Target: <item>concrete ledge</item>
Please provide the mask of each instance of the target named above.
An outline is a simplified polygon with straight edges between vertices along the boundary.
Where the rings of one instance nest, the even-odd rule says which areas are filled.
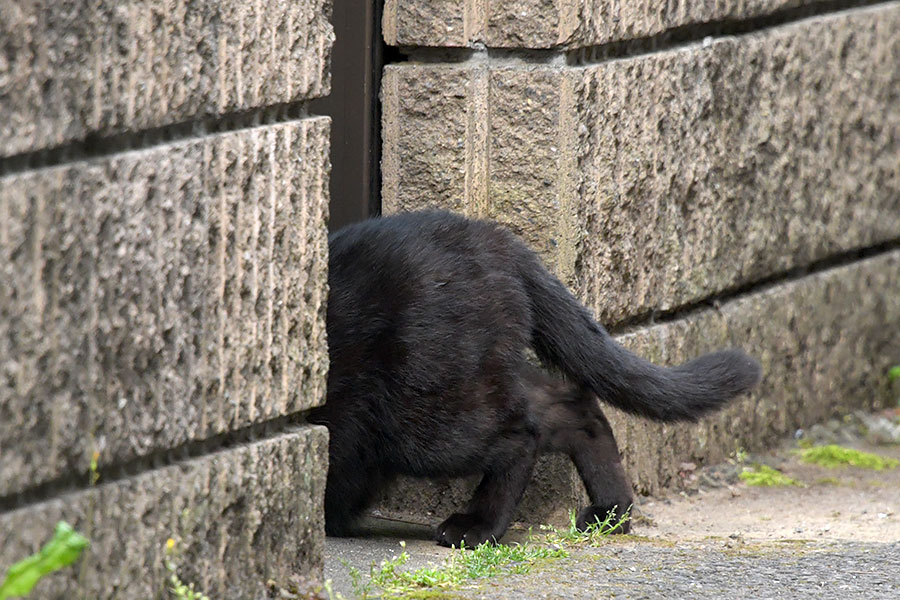
[[[0,497],[48,480],[85,472],[92,452],[98,450],[104,463],[118,463],[315,406],[324,400],[327,357],[325,334],[325,297],[327,260],[328,119],[315,118],[191,140],[109,158],[0,178],[0,392]]]
[[[324,533],[322,510],[327,462],[327,430],[314,426],[245,446],[227,450],[104,485],[101,466],[100,486],[0,515],[0,569],[39,549],[51,537],[54,524],[62,518],[91,539],[91,545],[79,563],[40,582],[34,592],[41,598],[167,598],[168,575],[164,566],[166,540],[176,539],[178,575],[212,598],[264,598],[268,580],[286,586],[291,576],[299,575],[317,579],[321,576]]]
[[[194,3],[177,0],[102,0],[91,4],[78,0],[5,0],[0,21],[0,39],[4,39],[4,55],[0,55],[0,156],[32,151],[81,139],[92,133],[104,135],[161,126],[207,115],[216,115],[321,96],[329,92],[330,51],[333,38],[330,0],[291,2],[231,1]]]
[[[628,416],[608,407],[603,407],[614,427],[627,470],[638,492],[650,494],[677,483],[678,465],[682,462],[712,463],[721,462],[738,448],[756,452],[800,428],[854,409],[884,406],[895,401],[888,391],[886,371],[900,353],[900,340],[888,324],[900,322],[900,250],[809,276],[743,297],[714,310],[704,310],[670,323],[646,328],[618,338],[623,344],[659,364],[675,364],[720,347],[739,346],[761,359],[764,371],[762,386],[751,396],[696,425],[663,425]],[[437,524],[452,512],[464,506],[477,480],[436,482],[403,479],[381,499],[376,514]],[[517,518],[529,524],[564,520],[568,510],[584,502],[582,486],[569,459],[552,455],[540,461]]]
[[[726,20],[734,21],[763,16],[782,10],[827,3],[822,0],[757,0],[749,2],[730,0],[715,2],[667,2],[663,0],[643,0],[624,2],[613,0],[512,0],[502,2],[489,2],[485,0],[386,0],[383,24],[384,38],[389,45],[411,46],[466,47],[478,43],[497,48],[577,48],[655,35],[674,28]]]
[[[679,49],[577,68],[478,61],[451,65],[406,63],[386,68],[383,84],[384,105],[383,200],[385,213],[433,205],[502,221],[522,236],[595,310],[601,321],[611,325],[638,315],[674,308],[846,251],[896,239],[900,230],[900,70],[900,5],[893,3]]]

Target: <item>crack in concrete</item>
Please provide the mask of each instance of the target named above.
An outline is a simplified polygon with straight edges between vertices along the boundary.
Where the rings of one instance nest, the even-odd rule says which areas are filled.
[[[62,166],[70,163],[103,158],[125,152],[147,150],[158,146],[243,130],[320,116],[309,111],[310,100],[296,102],[272,105],[218,116],[202,116],[153,128],[109,134],[90,134],[82,139],[70,141],[58,146],[40,149],[0,158],[0,178],[26,172]]]
[[[576,48],[560,47],[537,49],[489,47],[479,41],[468,47],[409,46],[396,47],[404,57],[389,62],[385,65],[407,62],[436,63],[489,63],[498,67],[520,65],[579,67],[623,59],[705,45],[720,38],[738,37],[760,33],[825,17],[836,17],[848,12],[900,4],[892,0],[832,0],[778,10],[758,16],[739,19],[723,19],[677,26],[653,35],[612,41],[600,44]]]
[[[116,463],[99,465],[100,481],[98,486],[109,485],[151,471],[175,465],[258,441],[274,438],[280,435],[297,431],[307,426],[305,412],[287,415],[203,439],[187,441],[171,448],[159,448],[148,454]],[[65,494],[90,489],[91,473],[87,468],[83,471],[72,473],[45,481],[21,491],[0,497],[0,514],[49,501]]]
[[[900,237],[870,245],[836,253],[803,265],[799,266],[729,288],[690,302],[662,311],[644,312],[627,318],[607,327],[608,331],[614,335],[622,335],[632,333],[641,328],[678,321],[704,310],[716,309],[723,304],[735,301],[745,297],[761,293],[776,287],[817,275],[867,259],[892,253],[900,249]]]

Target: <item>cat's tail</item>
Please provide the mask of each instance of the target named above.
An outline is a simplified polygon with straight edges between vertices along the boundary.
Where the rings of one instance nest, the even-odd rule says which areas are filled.
[[[732,349],[707,354],[681,365],[669,368],[659,367],[635,355],[616,342],[592,317],[587,309],[552,275],[546,270],[537,257],[528,250],[528,257],[518,261],[519,273],[530,296],[533,314],[532,344],[540,359],[561,370],[577,383],[593,391],[600,399],[628,412],[662,421],[695,420],[756,386],[761,376],[761,368],[758,362],[740,350]]]

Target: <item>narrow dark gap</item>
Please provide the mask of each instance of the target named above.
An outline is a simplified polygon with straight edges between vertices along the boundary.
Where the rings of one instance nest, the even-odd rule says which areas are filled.
[[[727,19],[682,25],[648,36],[614,41],[594,46],[570,49],[562,48],[526,49],[483,47],[405,47],[401,50],[410,56],[410,60],[428,63],[461,63],[480,57],[498,61],[513,61],[531,64],[556,64],[561,61],[568,66],[580,66],[676,49],[689,44],[700,43],[707,39],[751,34],[817,17],[827,17],[843,11],[892,4],[885,0],[821,0],[798,6],[776,10],[759,16],[737,19]]]
[[[329,96],[310,102],[310,111],[315,114],[326,115],[332,117],[331,146],[330,210],[329,229],[333,231],[345,225],[379,215],[381,211],[380,189],[381,185],[381,109],[379,96],[383,64],[404,59],[396,49],[386,45],[381,34],[381,22],[384,0],[334,0],[332,21],[335,32],[335,41],[332,54],[332,90]]]
[[[102,486],[143,474],[158,469],[172,466],[221,451],[232,449],[251,443],[298,431],[306,424],[306,413],[295,413],[248,426],[200,440],[187,441],[173,448],[158,448],[148,454],[109,464],[101,464],[98,471],[100,475],[98,486]],[[0,497],[0,514],[57,498],[65,494],[89,490],[90,472],[86,469],[80,472],[69,473],[33,486],[24,490]]]
[[[664,311],[652,311],[638,314],[609,325],[607,328],[610,333],[616,335],[628,333],[640,328],[677,321],[701,311],[719,307],[723,304],[779,286],[791,283],[800,279],[846,266],[871,258],[900,250],[900,237],[865,247],[852,249],[822,258],[806,265],[799,266],[730,288],[691,302],[680,305]]]
[[[882,0],[823,0],[799,6],[786,8],[753,17],[738,19],[728,19],[678,26],[650,36],[606,43],[601,45],[568,51],[566,55],[567,65],[576,66],[596,63],[674,49],[685,45],[703,42],[706,38],[715,38],[753,34],[816,17],[825,17],[844,11],[875,6],[879,4],[891,4]]]
[[[88,134],[84,138],[64,143],[58,146],[31,151],[0,158],[0,177],[29,171],[58,166],[77,161],[101,158],[124,152],[146,150],[164,144],[195,140],[211,135],[309,117],[309,101],[303,101],[273,105],[222,115],[198,117],[183,121],[137,131],[106,134]]]

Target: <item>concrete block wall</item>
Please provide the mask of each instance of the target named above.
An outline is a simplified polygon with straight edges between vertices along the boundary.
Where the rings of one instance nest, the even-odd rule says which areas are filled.
[[[311,581],[320,577],[324,536],[322,506],[327,465],[327,431],[304,423],[304,411],[324,401],[327,354],[325,334],[329,119],[307,115],[307,100],[329,93],[331,33],[329,0],[293,3],[233,2],[13,2],[0,10],[0,281],[0,570],[37,549],[50,537],[55,520],[65,519],[93,541],[79,569],[69,569],[38,585],[36,598],[166,597],[165,544],[174,538],[179,575],[212,597],[265,597],[301,578]],[[89,463],[97,455],[100,479],[91,485]]]
[[[837,413],[889,402],[885,370],[900,359],[900,341],[894,332],[900,316],[900,3],[750,2],[702,3],[579,1],[489,3],[388,0],[384,25],[385,39],[402,47],[409,60],[386,66],[383,81],[383,205],[386,213],[432,205],[504,222],[537,250],[551,267],[626,345],[660,363],[676,363],[721,346],[739,345],[762,359],[766,377],[757,393],[697,425],[657,425],[610,411],[628,470],[638,491],[648,493],[676,483],[678,463],[721,461],[739,447],[756,451],[797,429]],[[552,458],[541,464],[519,516],[529,522],[557,517],[578,502],[583,492],[568,462]],[[406,481],[383,498],[379,512],[432,520],[463,503],[472,482],[422,483]],[[426,498],[424,511],[402,497]]]

